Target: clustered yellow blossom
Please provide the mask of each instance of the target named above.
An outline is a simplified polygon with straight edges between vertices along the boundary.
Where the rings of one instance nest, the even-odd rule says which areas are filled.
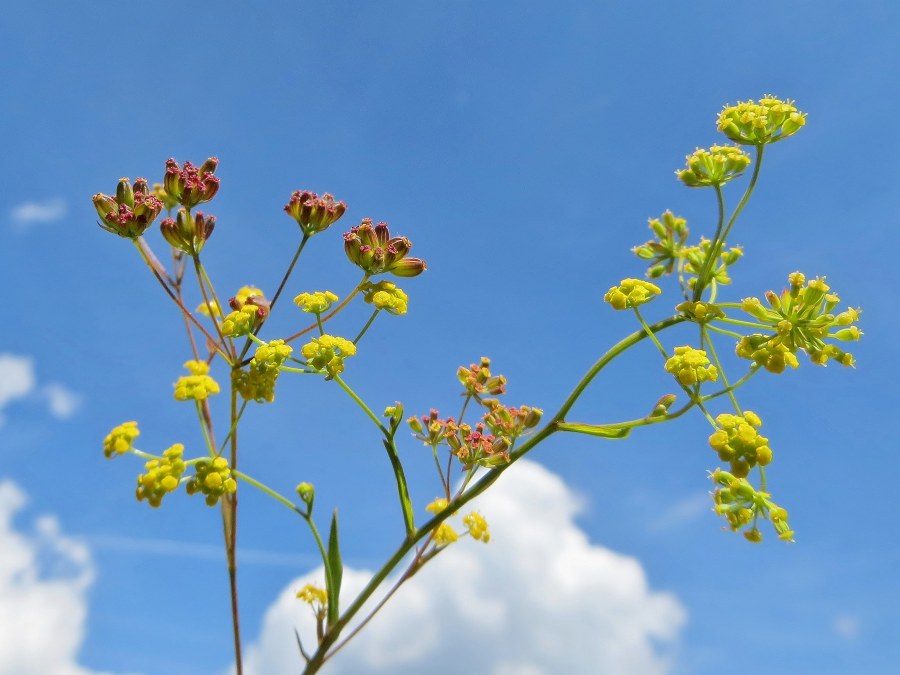
[[[458,540],[458,535],[454,529],[448,524],[445,522],[440,524],[434,533],[434,541],[437,546],[445,546],[455,542]]]
[[[248,335],[254,328],[259,316],[257,307],[253,305],[245,304],[241,308],[226,315],[222,322],[221,327],[222,332],[225,337],[239,337]]]
[[[615,309],[620,310],[636,307],[650,301],[662,292],[658,286],[643,280],[630,278],[622,280],[619,286],[610,288],[603,298]]]
[[[717,488],[713,494],[716,514],[725,517],[731,530],[738,531],[747,528],[743,533],[750,542],[757,543],[762,540],[762,535],[758,528],[758,520],[761,518],[770,520],[780,539],[792,543],[794,534],[788,523],[788,512],[771,500],[771,495],[763,491],[758,491],[746,480],[717,468],[710,476]]]
[[[751,162],[751,157],[737,146],[721,146],[715,145],[707,149],[697,148],[695,152],[686,157],[687,168],[675,172],[678,177],[687,187],[696,187],[719,186],[740,175]]]
[[[330,291],[317,291],[319,292],[307,293],[305,292],[298,295],[294,298],[294,303],[304,312],[315,314],[320,314],[325,312],[331,307],[333,303],[338,301],[338,296]]]
[[[246,304],[249,298],[254,296],[263,297],[264,295],[263,291],[257,287],[249,286],[243,286],[238,291],[233,298],[233,302],[238,306],[242,306]]]
[[[344,359],[356,354],[356,345],[350,341],[343,338],[326,334],[313,339],[301,348],[301,353],[309,365],[317,370],[324,370],[328,372],[330,379],[344,371]]]
[[[245,400],[253,400],[260,403],[273,401],[276,381],[281,372],[280,368],[293,351],[292,347],[285,344],[284,340],[279,339],[271,341],[258,347],[247,368],[234,371],[233,382],[238,391]]]
[[[706,323],[715,319],[725,317],[725,313],[721,308],[714,304],[701,301],[686,301],[676,305],[676,310],[682,312],[694,321],[698,323]]]
[[[156,459],[146,462],[145,466],[146,472],[138,476],[136,495],[139,502],[146,499],[153,508],[159,507],[165,494],[174,491],[179,485],[181,477],[186,467],[183,457],[184,446],[178,442],[164,451],[162,459]]]
[[[378,282],[368,282],[362,287],[363,297],[365,302],[374,305],[377,309],[384,310],[391,314],[398,315],[402,315],[407,313],[408,305],[408,297],[406,293],[395,284],[389,281],[380,281]]]
[[[752,100],[741,102],[734,106],[725,106],[718,116],[717,128],[732,140],[742,145],[761,145],[782,140],[796,133],[806,122],[806,114],[799,111],[794,105],[792,100],[781,100],[771,95],[766,95],[757,102]]]
[[[222,312],[217,300],[211,299],[209,303],[204,302],[199,304],[195,311],[205,316],[210,317],[210,307],[212,310],[212,315],[218,318],[222,317]]]
[[[311,605],[317,604],[322,607],[327,606],[327,594],[326,590],[316,585],[307,583],[296,593],[296,598]]]
[[[196,473],[187,483],[186,488],[187,492],[192,495],[199,492],[205,495],[207,505],[214,506],[223,495],[236,493],[237,485],[226,458],[221,456],[210,459],[203,459],[197,462],[195,467]]]
[[[469,534],[473,539],[488,543],[490,540],[490,534],[487,522],[483,516],[477,512],[474,511],[463,517],[463,524],[467,529]]]
[[[768,308],[756,297],[745,298],[740,307],[775,333],[771,335],[758,333],[743,337],[737,345],[737,355],[755,361],[772,372],[781,373],[787,365],[795,369],[798,364],[795,352],[801,349],[807,353],[812,363],[824,366],[830,359],[848,367],[854,366],[854,357],[833,344],[826,343],[827,338],[842,341],[857,341],[863,334],[854,324],[860,319],[860,309],[850,308],[837,314],[833,313],[840,300],[821,277],[809,281],[799,271],[788,275],[789,287],[780,294],[770,291],[765,294]]]
[[[749,473],[750,469],[757,465],[766,466],[771,462],[773,454],[768,445],[768,438],[759,434],[757,429],[762,425],[760,418],[752,411],[744,411],[742,415],[721,414],[715,419],[719,427],[708,439],[711,447],[717,452],[720,459],[730,463],[732,473],[739,478],[745,478]]]
[[[103,444],[104,453],[105,457],[110,458],[116,455],[121,455],[129,452],[132,448],[135,440],[140,434],[136,421],[129,421],[115,427],[111,431],[105,438]]]
[[[710,364],[706,351],[693,348],[689,346],[680,346],[675,348],[674,355],[665,362],[665,370],[673,375],[685,387],[708,381],[718,381],[718,371],[716,367]]]
[[[449,503],[446,498],[437,498],[426,506],[426,511],[427,511],[433,514],[436,514],[446,509]]]
[[[179,401],[190,400],[205,400],[209,395],[219,393],[220,388],[213,378],[208,375],[210,365],[203,361],[192,360],[185,363],[184,367],[190,371],[192,375],[180,377],[175,385],[174,398]]]

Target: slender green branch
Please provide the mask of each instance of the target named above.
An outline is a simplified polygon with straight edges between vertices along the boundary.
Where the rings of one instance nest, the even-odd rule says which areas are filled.
[[[214,325],[222,347],[226,350],[226,345],[230,345],[232,354],[234,351],[234,347],[230,340],[227,339],[222,332],[220,323],[214,319],[216,314],[214,310],[214,306],[221,312],[221,307],[216,300],[214,305],[206,289],[206,284],[203,278],[207,278],[198,255],[194,255],[193,260],[194,266],[203,299]],[[235,360],[232,357],[225,360],[230,364]],[[210,293],[213,293],[212,286],[210,286]]]
[[[310,236],[304,233],[300,243],[270,303],[270,310],[273,309],[294,269],[295,266]]]
[[[354,344],[358,344],[359,342],[368,330],[381,310],[376,308],[360,332],[353,341]]]
[[[335,375],[333,379],[354,401],[366,414],[381,431],[386,437],[390,437],[389,431],[384,426],[378,417],[365,403],[343,380],[340,376]]]
[[[351,300],[361,291],[363,286],[370,278],[370,274],[365,274],[359,283],[344,300],[327,315],[321,318],[322,323],[326,322],[335,316],[348,305]],[[304,329],[285,339],[286,344],[310,332],[319,326],[319,320],[317,322],[308,326]]]
[[[305,518],[307,514],[288,499],[273,489],[259,481],[240,471],[235,470],[231,472],[235,477],[253,486],[274,499],[294,512]]]

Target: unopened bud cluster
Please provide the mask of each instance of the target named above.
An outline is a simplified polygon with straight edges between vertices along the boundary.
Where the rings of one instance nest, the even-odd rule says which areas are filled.
[[[93,203],[101,220],[99,224],[103,229],[123,237],[134,239],[142,235],[153,222],[162,210],[163,204],[151,191],[146,180],[142,178],[137,178],[133,187],[128,178],[121,178],[118,183],[115,197],[99,193],[94,195]]]
[[[468,394],[475,396],[480,396],[484,394],[489,394],[494,396],[504,394],[506,390],[506,378],[502,375],[492,375],[490,368],[490,359],[483,356],[478,364],[471,364],[468,368],[460,366],[457,372],[458,379]]]
[[[674,355],[665,362],[665,370],[670,373],[685,387],[709,381],[718,381],[718,369],[710,363],[706,351],[693,348],[689,346],[680,346],[675,348]]]
[[[649,219],[649,226],[656,238],[633,248],[633,253],[643,260],[648,260],[650,265],[647,274],[650,278],[657,278],[665,274],[671,274],[675,268],[676,263],[682,258],[682,250],[685,244],[689,231],[685,219],[675,216],[672,212],[667,210],[658,218]]]
[[[773,143],[784,139],[796,133],[805,123],[806,114],[799,111],[792,100],[781,100],[771,95],[766,95],[757,102],[750,100],[731,106],[726,105],[719,114],[716,127],[733,141],[743,145],[760,145]]]
[[[405,237],[390,237],[388,225],[383,222],[373,225],[372,219],[363,219],[360,225],[352,228],[344,236],[345,253],[350,261],[359,267],[369,276],[386,273],[401,277],[414,277],[426,270],[426,262],[418,258],[406,257],[413,244]]]
[[[321,198],[314,191],[294,191],[284,210],[297,222],[305,236],[311,236],[327,229],[345,213],[347,206],[344,202],[336,202],[331,194],[327,193],[323,194]]]
[[[183,457],[184,446],[178,443],[165,450],[161,459],[154,459],[145,463],[146,472],[138,476],[136,494],[138,501],[147,500],[150,505],[155,508],[159,507],[165,495],[177,489],[186,467]]]
[[[408,305],[408,295],[393,282],[383,280],[378,282],[368,282],[362,286],[363,299],[366,303],[373,304],[377,309],[382,310],[394,315],[402,315],[407,313]]]
[[[719,186],[741,175],[751,162],[751,157],[737,146],[722,146],[714,145],[707,150],[699,148],[693,153],[686,157],[687,168],[675,172],[679,179],[689,187],[698,187]]]

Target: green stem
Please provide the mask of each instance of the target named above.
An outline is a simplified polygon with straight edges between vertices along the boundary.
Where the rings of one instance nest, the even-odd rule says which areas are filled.
[[[383,425],[378,417],[346,383],[342,379],[339,375],[335,375],[333,379],[357,404],[381,431],[386,437],[390,437],[390,433]]]
[[[370,327],[381,310],[380,309],[376,309],[365,324],[360,332],[353,341],[354,344],[358,344],[362,337],[363,337]]]
[[[713,361],[721,377],[726,390],[735,410],[738,415],[742,414],[738,402],[734,393],[734,388],[730,385],[724,368],[719,358],[711,338],[703,325],[701,325],[701,345],[705,343],[709,351]]]
[[[240,471],[232,471],[232,474],[237,478],[253,486],[301,516],[305,517],[306,513],[285,497],[273,489],[259,481]]]
[[[206,288],[206,284],[204,279],[208,279],[200,261],[199,255],[194,255],[193,260],[194,266],[202,296],[207,309],[216,329],[222,347],[226,350],[226,345],[231,344],[231,351],[234,351],[233,343],[227,340],[221,330],[220,324],[215,318],[216,314],[213,310],[213,305]],[[231,357],[225,360],[230,364],[234,361]],[[216,299],[216,306],[221,311],[221,307]],[[210,285],[210,293],[215,294],[210,283]]]
[[[273,309],[294,269],[295,266],[310,236],[304,233],[301,241],[270,303],[270,311]]]

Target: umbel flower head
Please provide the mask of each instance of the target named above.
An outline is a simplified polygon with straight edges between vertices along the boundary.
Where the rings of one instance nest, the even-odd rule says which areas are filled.
[[[479,364],[471,364],[468,368],[460,366],[457,372],[458,379],[468,394],[478,397],[486,393],[494,396],[505,394],[507,379],[502,375],[493,375],[490,368],[491,360],[487,357],[481,357]]]
[[[703,269],[710,254],[710,249],[712,245],[712,241],[702,237],[698,246],[684,247],[682,254],[685,259],[684,271],[690,275],[699,275]],[[743,249],[738,245],[725,250],[721,250],[711,276],[711,280],[718,284],[725,285],[732,283],[728,272],[730,267],[743,257]],[[694,288],[697,282],[697,276],[691,276],[688,280],[689,287]]]
[[[390,237],[388,225],[383,222],[373,225],[372,220],[367,218],[362,220],[361,224],[344,234],[345,253],[350,261],[361,268],[368,275],[390,273],[400,277],[412,277],[421,274],[427,267],[424,260],[406,256],[413,244],[405,237]]]
[[[726,105],[719,114],[716,127],[732,140],[743,145],[764,145],[782,140],[796,133],[806,122],[806,114],[799,111],[792,100],[781,100],[771,95],[766,95],[757,102],[752,100],[741,102],[734,106]]]
[[[120,236],[135,239],[143,234],[161,212],[163,204],[151,191],[145,179],[139,177],[132,188],[128,178],[121,178],[118,183],[115,197],[99,193],[93,196],[92,201],[101,220],[98,224],[104,229]]]
[[[271,341],[258,347],[247,368],[234,371],[233,381],[238,391],[245,400],[253,400],[259,403],[274,401],[275,391],[275,384],[281,372],[280,368],[293,351],[292,347],[285,344],[284,339]]]
[[[150,505],[155,508],[159,507],[165,494],[172,492],[179,486],[181,477],[186,467],[183,457],[184,446],[180,443],[173,445],[163,452],[163,458],[148,461],[145,465],[146,472],[138,477],[137,481],[136,498],[140,501],[147,500]]]
[[[201,459],[195,466],[195,475],[187,482],[186,489],[188,493],[192,495],[199,492],[206,496],[206,502],[208,506],[214,506],[223,495],[235,493],[237,485],[226,458],[221,456],[210,459]]]
[[[365,303],[373,304],[377,309],[382,310],[394,315],[402,315],[407,313],[408,305],[408,295],[393,282],[383,280],[378,282],[368,282],[361,287]]]
[[[773,372],[782,372],[786,366],[797,367],[796,351],[804,350],[815,365],[825,365],[830,359],[849,367],[854,366],[854,357],[832,344],[825,343],[827,339],[842,341],[857,341],[863,334],[854,324],[858,321],[861,311],[853,308],[834,314],[835,309],[840,300],[836,294],[831,292],[823,277],[807,281],[803,273],[795,272],[788,276],[789,286],[780,295],[770,291],[765,294],[768,308],[756,297],[747,298],[742,301],[741,308],[760,322],[770,326],[773,334],[753,334],[745,337],[738,343],[736,352],[739,357],[751,359]]]
[[[254,287],[246,286],[241,288],[235,296],[229,299],[229,304],[233,311],[223,318],[221,326],[222,332],[226,337],[238,337],[247,335],[251,332],[268,316],[270,304],[263,295],[261,290]]]
[[[170,158],[166,163],[164,182],[164,190],[170,198],[188,209],[211,200],[217,192],[219,187],[219,178],[214,175],[219,160],[214,157],[206,160],[200,167],[196,167],[190,162],[186,162],[180,167],[175,159]]]
[[[689,187],[700,187],[719,186],[741,175],[751,162],[751,157],[737,146],[721,146],[715,145],[707,150],[699,148],[693,153],[686,157],[687,168],[675,172],[678,178]]]
[[[220,388],[213,378],[208,375],[210,365],[204,361],[191,360],[184,363],[184,367],[190,371],[190,375],[180,377],[175,385],[174,398],[179,401],[190,400],[200,401],[206,399],[209,395],[219,393]]]
[[[716,514],[725,517],[732,532],[744,530],[743,534],[748,541],[758,543],[763,539],[758,527],[759,518],[770,520],[780,539],[793,543],[794,532],[789,528],[787,511],[772,501],[769,493],[756,490],[747,480],[717,468],[710,476],[716,486],[713,496]]]
[[[115,456],[125,454],[131,450],[135,440],[140,434],[136,421],[129,421],[113,428],[109,434],[105,437],[103,445],[105,458],[111,458]]]
[[[306,292],[297,295],[294,299],[294,303],[303,311],[307,313],[317,314],[321,314],[325,312],[339,299],[337,295],[330,291],[318,291],[310,293]]]
[[[177,249],[193,256],[199,254],[205,243],[212,234],[216,221],[215,216],[207,215],[200,211],[193,214],[183,207],[178,212],[175,219],[169,218],[164,219],[160,225],[161,233],[168,243]]]
[[[320,371],[325,370],[328,374],[327,379],[331,379],[344,371],[344,360],[348,357],[355,355],[357,346],[352,342],[340,337],[325,334],[319,337],[315,337],[301,348],[301,353],[311,367]]]
[[[344,202],[336,202],[331,194],[326,193],[320,198],[315,192],[305,191],[294,191],[287,205],[283,208],[298,224],[305,235],[309,236],[325,230],[342,217],[347,207]]]
[[[662,292],[658,286],[643,280],[630,278],[622,280],[619,286],[610,288],[603,298],[615,309],[620,310],[637,307],[650,301]]]
[[[744,411],[743,415],[721,414],[715,419],[720,428],[709,437],[709,444],[717,453],[720,459],[730,463],[732,473],[739,478],[745,478],[749,473],[750,469],[757,465],[766,466],[771,462],[773,454],[768,445],[768,439],[757,432],[762,423],[760,418],[752,411]]]
[[[706,351],[693,348],[689,346],[680,346],[675,348],[674,355],[665,362],[665,370],[670,373],[685,387],[708,381],[718,381],[718,371],[716,366],[710,364]]]
[[[674,215],[671,211],[666,210],[659,218],[650,219],[648,225],[657,238],[632,249],[633,253],[641,259],[651,261],[647,274],[651,278],[657,278],[665,274],[671,274],[677,261],[682,257],[682,250],[685,244],[689,231],[685,219]]]

